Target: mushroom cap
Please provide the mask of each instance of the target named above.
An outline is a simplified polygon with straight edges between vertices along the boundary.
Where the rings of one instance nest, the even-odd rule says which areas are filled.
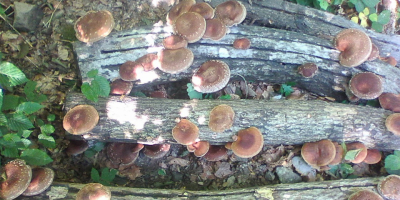
[[[322,140],[315,142],[310,142],[306,143],[302,146],[301,153],[302,156],[305,161],[311,166],[316,168],[322,166],[328,165],[335,157],[336,153],[336,149],[334,144],[329,140],[325,139],[326,140]]]
[[[203,18],[207,20],[208,19],[212,19],[214,16],[214,10],[211,6],[211,5],[205,2],[200,2],[195,4],[190,8],[189,12],[195,12],[200,14]]]
[[[355,160],[350,160],[350,162],[355,163],[355,164],[363,162],[367,155],[367,148],[363,143],[359,142],[355,142],[347,144],[346,145],[347,151],[360,149],[360,151],[356,156],[354,159]]]
[[[227,28],[220,19],[216,18],[212,18],[214,19],[210,19],[206,20],[206,28],[205,32],[203,36],[204,39],[219,40],[223,38],[226,34],[228,29]]]
[[[105,200],[110,200],[111,198],[111,191],[105,186],[99,183],[89,183],[80,189],[76,196],[76,200],[100,200],[98,199]]]
[[[160,66],[160,65],[157,54],[149,53],[139,58],[135,61],[136,63],[141,64],[145,72],[151,71]]]
[[[400,176],[396,175],[388,175],[383,181],[379,183],[377,187],[379,194],[388,200],[396,200],[400,199]]]
[[[143,144],[135,143],[127,143],[115,142],[113,143],[109,143],[106,148],[106,151],[108,159],[112,161],[114,163],[118,165],[120,164],[127,165],[133,164],[133,162],[137,159],[139,151],[145,146]]]
[[[382,93],[379,97],[379,102],[382,108],[387,109],[385,110],[390,110],[394,112],[400,112],[400,94],[388,93]]]
[[[314,63],[306,63],[298,67],[298,73],[304,77],[307,78],[311,78],[316,74],[318,70],[318,66]]]
[[[209,150],[210,146],[209,142],[205,141],[198,141],[200,142],[195,142],[191,144],[187,145],[187,150],[190,152],[194,152],[194,155],[197,157],[203,157]]]
[[[356,74],[352,77],[349,83],[349,87],[352,93],[356,96],[362,99],[374,99],[380,96],[383,92],[383,83],[381,77],[373,73],[369,72],[364,72]]]
[[[122,80],[127,81],[134,81],[138,80],[141,75],[145,70],[143,66],[139,63],[135,61],[126,61],[126,62],[122,64],[119,68],[119,74]]]
[[[224,148],[231,150],[232,148],[231,149],[232,143],[233,142],[227,142],[224,146],[226,147]]]
[[[210,60],[205,62],[197,69],[197,70],[192,77],[192,83],[194,87],[194,89],[198,91],[199,92],[206,93],[210,93],[215,92],[225,87],[227,84],[230,78],[230,71],[229,67],[225,62],[217,60]]]
[[[239,39],[235,39],[233,43],[233,47],[236,49],[239,49],[244,50],[249,49],[251,45],[251,41],[247,38],[237,38]]]
[[[177,35],[173,35],[166,37],[163,41],[163,45],[165,49],[172,49],[187,48],[188,43],[186,39],[181,36]]]
[[[32,169],[32,178],[30,183],[28,187],[23,193],[22,195],[27,196],[33,196],[41,193],[47,189],[52,183],[54,178],[54,172],[52,169],[43,167],[40,167]]]
[[[193,143],[198,139],[199,135],[199,130],[197,126],[193,123],[190,121],[186,119],[181,119],[179,123],[172,129],[172,135],[175,140],[180,144],[185,145],[189,145]]]
[[[389,57],[381,57],[380,59],[385,62],[393,66],[396,66],[397,64],[397,62],[395,58],[391,56],[387,56]]]
[[[129,81],[122,80],[121,78],[117,78],[119,79],[115,79],[111,84],[111,89],[110,94],[117,95],[128,95],[131,91],[133,87],[133,82]]]
[[[104,38],[110,34],[115,24],[114,19],[110,11],[104,10],[99,11],[90,11],[88,12],[77,20],[74,27],[76,34],[77,39],[83,42],[88,43],[92,43],[100,40]]]
[[[333,142],[334,145],[336,150],[335,156],[334,159],[327,165],[336,165],[342,162],[344,151],[343,147],[339,144],[337,142]]]
[[[356,192],[349,196],[348,200],[383,200],[383,198],[378,194],[377,193],[370,190],[362,190],[357,192]]]
[[[372,44],[372,48],[371,53],[368,58],[367,60],[370,61],[372,61],[378,58],[379,56],[379,50],[377,46],[373,43]]]
[[[400,136],[400,113],[394,113],[390,115],[386,118],[385,124],[387,129],[394,134],[398,136]]]
[[[66,150],[66,153],[69,155],[77,155],[82,153],[87,150],[89,146],[87,141],[85,140],[69,140],[69,142],[68,146]]]
[[[364,163],[369,164],[375,164],[379,162],[380,162],[382,156],[379,150],[375,149],[368,149],[367,151],[367,155],[365,159],[363,161]]]
[[[168,24],[173,24],[177,18],[178,17],[182,14],[188,12],[190,9],[196,2],[195,0],[183,0],[171,8],[167,15],[166,19]]]
[[[339,57],[339,61],[342,66],[349,67],[354,67],[359,65],[366,61],[370,55],[372,50],[372,43],[368,35],[362,31],[358,29],[350,28],[351,29],[346,29],[338,33],[335,38],[334,42],[335,48],[341,51]]]
[[[229,27],[235,25],[240,24],[245,18],[247,14],[247,11],[245,7],[241,2],[234,0],[229,0],[218,5],[215,9],[215,13],[216,17],[222,20],[225,25]]]
[[[208,151],[204,156],[205,159],[209,161],[219,161],[225,159],[227,159],[227,147],[226,149],[224,145],[210,145],[210,147]]]
[[[211,130],[215,132],[220,133],[228,129],[233,125],[235,114],[233,110],[230,106],[225,104],[221,104],[213,108],[210,113],[208,126]]]
[[[161,50],[158,54],[158,58],[160,62],[160,66],[159,69],[164,72],[174,74],[184,71],[192,65],[194,58],[194,56],[191,50],[186,48],[182,48],[178,49],[165,49]]]
[[[143,153],[148,157],[153,159],[157,159],[162,157],[166,155],[168,152],[170,148],[170,144],[156,144],[152,145],[145,145],[144,148]]]
[[[206,28],[206,22],[203,16],[202,17],[199,13],[191,12],[186,12],[181,15],[176,19],[174,25],[173,23],[173,27],[174,33],[180,35],[188,41],[188,43],[193,43],[199,41],[203,36],[205,32]]]
[[[5,173],[7,179],[1,182],[0,195],[0,199],[3,199],[8,200],[17,198],[20,195],[27,189],[31,181],[32,175],[32,171],[30,166],[26,165],[25,161],[20,159],[16,159],[9,162],[2,168],[2,173]]]
[[[256,155],[262,150],[264,142],[263,136],[261,132],[256,127],[252,127],[238,131],[237,140],[232,143],[231,147],[234,154],[239,157],[244,158],[248,158],[252,157]]]
[[[81,135],[90,131],[96,126],[99,120],[99,115],[97,111],[93,106],[89,105],[78,105],[68,111],[63,120],[63,126],[66,131],[74,135]]]

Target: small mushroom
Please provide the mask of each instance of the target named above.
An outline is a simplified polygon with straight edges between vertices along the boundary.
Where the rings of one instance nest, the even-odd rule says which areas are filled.
[[[172,135],[175,140],[180,144],[185,145],[189,145],[193,143],[198,139],[199,135],[199,130],[197,126],[193,123],[190,121],[186,119],[181,119],[179,123],[172,129]]]
[[[70,140],[67,148],[66,149],[66,153],[69,155],[77,155],[82,153],[87,150],[89,146],[87,141],[85,140]]]
[[[226,149],[231,150],[232,148],[231,149],[232,143],[233,142],[228,142],[224,145]]]
[[[166,37],[163,41],[163,45],[165,49],[175,49],[186,48],[188,44],[187,40],[181,36],[177,35],[173,35]]]
[[[383,83],[381,77],[373,73],[369,72],[364,72],[356,74],[352,77],[349,83],[349,88],[352,93],[359,98],[364,99],[374,99],[380,96],[383,92]]]
[[[135,61],[126,61],[126,62],[122,64],[119,68],[119,74],[122,80],[127,81],[135,81],[139,79],[139,78],[145,70],[143,66],[139,63]]]
[[[374,44],[372,42],[372,48],[371,53],[368,58],[367,60],[370,61],[372,61],[378,58],[379,56],[379,51],[378,47]]]
[[[32,178],[28,187],[23,193],[22,195],[27,196],[33,196],[41,193],[44,191],[48,188],[49,188],[53,181],[54,177],[54,172],[52,169],[43,167],[40,167],[32,169]]]
[[[113,81],[110,86],[111,88],[110,94],[117,95],[128,95],[131,91],[133,87],[133,82],[129,81],[121,80],[123,79],[119,78]]]
[[[385,124],[387,129],[394,134],[398,136],[400,136],[400,113],[394,113],[390,115],[386,118]]]
[[[335,157],[336,153],[336,149],[334,144],[329,140],[325,139],[326,140],[322,140],[315,142],[309,142],[304,144],[301,149],[301,154],[303,158],[308,164],[314,168],[320,169],[319,168],[319,167],[327,165],[331,162],[332,162]]]
[[[160,62],[160,66],[159,69],[164,72],[174,74],[184,71],[192,65],[194,58],[192,51],[186,48],[181,48],[179,49],[165,49],[161,50],[158,54],[158,58]]]
[[[173,24],[177,18],[178,17],[182,14],[188,12],[190,9],[196,2],[195,0],[183,0],[171,8],[167,15],[166,19],[168,24]]]
[[[372,43],[368,35],[362,31],[357,29],[352,28],[350,29],[346,29],[337,34],[334,41],[335,48],[342,52],[339,54],[339,60],[340,64],[346,67],[354,67],[359,65],[366,61],[370,55],[372,50]]]
[[[205,32],[206,28],[206,22],[204,18],[204,17],[197,13],[193,12],[188,12],[183,14],[178,17],[173,25],[173,29],[175,34],[179,35],[186,39],[189,43],[193,43],[199,41],[203,36]]]
[[[391,56],[387,56],[389,57],[382,57],[379,59],[393,66],[396,66],[397,64],[397,62],[395,58]]]
[[[100,40],[104,38],[110,34],[115,24],[113,16],[110,12],[106,10],[100,11],[90,11],[76,21],[74,28],[75,30],[77,39],[83,42],[88,43],[92,43]]]
[[[382,156],[379,150],[375,149],[368,149],[367,151],[367,155],[365,159],[363,161],[364,163],[369,164],[375,164],[379,162],[380,162]]]
[[[194,4],[190,9],[189,12],[194,12],[198,13],[206,19],[206,20],[211,19],[214,17],[214,9],[208,3],[204,2]]]
[[[250,158],[256,155],[262,150],[264,142],[263,136],[261,132],[255,127],[249,127],[251,128],[244,129],[239,131],[236,140],[232,143],[231,147],[234,154],[239,157],[244,158]]]
[[[99,183],[89,183],[82,187],[76,195],[76,200],[110,200],[111,198],[111,191],[105,186]]]
[[[166,155],[168,152],[170,148],[170,144],[156,144],[152,145],[145,145],[144,147],[143,154],[152,159],[157,159],[162,157]]]
[[[157,54],[149,53],[141,57],[136,60],[135,62],[141,65],[142,65],[143,68],[145,72],[151,71],[155,69],[155,68],[159,68],[160,65]]]
[[[198,141],[200,142],[195,142],[191,144],[187,145],[187,149],[189,152],[193,152],[196,157],[203,157],[209,150],[210,146],[209,142],[205,141]]]
[[[210,19],[206,20],[206,28],[205,32],[203,36],[204,39],[209,39],[217,41],[221,39],[225,36],[227,32],[227,28],[220,19],[216,18],[212,18],[214,19]]]
[[[318,70],[318,66],[314,63],[306,63],[298,67],[298,73],[304,77],[307,78],[311,78],[316,74]]]
[[[356,164],[359,163],[363,162],[367,155],[367,148],[363,143],[359,142],[355,142],[347,144],[346,143],[346,147],[348,151],[353,150],[360,150],[358,154],[357,154],[353,160],[348,160],[351,162]]]
[[[377,194],[377,193],[370,190],[362,190],[357,192],[356,192],[349,196],[348,200],[383,200],[383,198]]]
[[[249,49],[251,45],[251,41],[249,39],[245,38],[238,38],[240,39],[235,39],[233,43],[233,47],[236,49],[239,49],[244,50]]]
[[[99,115],[97,111],[93,106],[89,105],[78,105],[68,111],[63,120],[63,126],[66,131],[74,135],[81,135],[90,131],[96,126],[99,120]]]
[[[235,114],[233,110],[230,106],[225,104],[221,104],[213,108],[210,113],[208,126],[211,130],[215,132],[220,133],[228,129],[233,125]]]
[[[210,147],[208,151],[204,156],[205,159],[209,161],[218,161],[222,160],[227,159],[227,147],[226,149],[224,145],[210,145]]]
[[[115,142],[113,143],[109,143],[106,148],[106,151],[108,159],[114,163],[112,163],[116,168],[120,165],[124,165],[124,166],[133,164],[136,159],[137,159],[139,152],[144,146],[143,144],[135,143],[127,143]]]
[[[0,187],[0,199],[10,200],[16,198],[24,192],[28,187],[31,181],[32,177],[32,171],[30,166],[26,165],[25,161],[24,161],[20,159],[16,159],[9,162],[3,167],[1,171],[3,175],[2,176],[6,179],[2,181]]]
[[[385,110],[390,110],[394,112],[400,112],[400,94],[388,93],[382,93],[379,97],[379,102],[382,108],[387,109]]]
[[[388,200],[399,200],[400,198],[400,176],[396,175],[389,175],[383,180],[379,183],[377,187],[379,194]]]
[[[341,163],[343,159],[344,150],[342,146],[336,142],[333,142],[334,145],[336,150],[335,156],[334,159],[327,165],[336,165]]]
[[[202,64],[197,70],[192,77],[192,83],[196,91],[204,93],[211,93],[220,90],[226,86],[230,78],[230,71],[229,67],[225,62],[217,60],[209,60]]]
[[[244,5],[239,1],[234,0],[230,0],[222,3],[218,5],[215,9],[215,13],[216,17],[222,20],[226,26],[230,27],[231,26],[239,24],[244,20],[247,14],[247,11]]]

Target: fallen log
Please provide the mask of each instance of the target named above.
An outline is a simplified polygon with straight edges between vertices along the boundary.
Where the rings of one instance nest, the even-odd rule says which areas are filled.
[[[385,129],[385,118],[393,112],[367,106],[359,106],[319,101],[292,101],[288,100],[276,101],[240,100],[190,100],[125,97],[114,96],[107,98],[100,98],[97,103],[90,102],[82,94],[72,93],[67,95],[65,106],[65,112],[79,104],[91,104],[98,110],[100,117],[98,125],[90,132],[82,136],[86,139],[119,142],[138,142],[147,144],[158,143],[175,143],[171,133],[172,129],[181,118],[187,118],[197,125],[200,131],[199,140],[206,140],[213,144],[219,144],[233,141],[232,137],[240,130],[253,126],[258,128],[264,136],[264,144],[271,145],[299,145],[307,142],[325,139],[330,139],[339,143],[344,142],[360,141],[368,147],[383,150],[390,150],[397,149],[400,145],[400,138]],[[235,120],[232,127],[222,133],[212,132],[208,127],[209,113],[212,108],[221,104],[226,104],[231,106],[235,112]],[[83,137],[69,135],[70,138],[81,139]]]
[[[107,187],[111,190],[112,200],[125,199],[184,199],[240,199],[271,199],[278,200],[291,199],[314,200],[339,199],[347,199],[352,193],[366,189],[372,190],[376,192],[376,187],[378,183],[382,181],[385,177],[370,177],[368,178],[344,179],[332,181],[310,182],[291,184],[281,184],[252,188],[238,189],[199,191],[179,190],[157,189],[138,188],[118,187]],[[38,195],[30,197],[19,196],[16,200],[63,199],[75,199],[77,193],[85,184],[65,183],[59,183],[55,182],[48,190]]]

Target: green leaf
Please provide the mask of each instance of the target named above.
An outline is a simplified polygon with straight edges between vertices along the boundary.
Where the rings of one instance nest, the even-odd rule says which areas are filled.
[[[3,103],[3,97],[4,99],[3,94],[3,89],[0,89],[0,110],[1,110]]]
[[[328,6],[329,8],[329,3],[325,0],[317,0],[319,1],[319,5],[322,10],[327,10]]]
[[[11,118],[8,118],[8,126],[11,130],[18,131],[22,131],[28,129],[34,128],[33,124],[32,123],[26,116],[22,114],[16,113],[17,114],[13,114]]]
[[[116,175],[118,171],[115,169],[103,168],[102,171],[101,175],[101,179],[102,179],[108,182],[112,182],[114,180],[115,176]]]
[[[54,121],[56,116],[54,114],[50,114],[47,116],[47,120],[50,122]]]
[[[163,169],[159,169],[158,171],[158,175],[163,176],[167,175],[166,174],[166,171]]]
[[[19,131],[18,134],[19,135],[21,136],[19,137],[28,138],[33,131],[29,130],[21,130],[23,131]]]
[[[44,134],[48,134],[46,135],[54,133],[55,129],[53,125],[49,124],[44,124],[46,125],[40,126],[41,132]]]
[[[293,91],[292,86],[287,84],[282,84],[280,89],[280,93],[286,97],[290,95]]]
[[[188,83],[187,85],[187,89],[188,95],[190,99],[202,99],[202,93],[196,91],[193,86],[192,83]]]
[[[94,70],[89,70],[91,71],[87,72],[87,76],[90,78],[96,78],[94,77],[98,74],[98,70],[96,69],[92,69]]]
[[[28,101],[32,101],[34,102],[41,103],[45,101],[46,101],[47,97],[46,95],[37,93],[36,90],[36,88],[37,82],[29,80],[25,85],[24,90],[24,94],[25,92]]]
[[[313,5],[313,1],[311,0],[296,0],[297,3],[301,5],[308,6],[312,6]]]
[[[341,5],[343,2],[343,0],[334,0],[333,5]]]
[[[56,143],[54,138],[51,136],[49,136],[45,134],[39,134],[38,137],[40,143],[47,148],[54,148],[56,147]]]
[[[5,115],[3,114],[5,113],[0,113],[0,126],[4,126],[7,125],[7,119]]]
[[[109,81],[105,78],[101,76],[95,76],[94,80],[92,80],[98,82],[99,86],[100,86],[100,90],[98,94],[99,96],[104,97],[108,97],[110,93],[110,85]]]
[[[21,100],[20,97],[21,96],[13,95],[5,95],[3,99],[3,103],[2,108],[3,112],[5,110],[15,110],[19,104]]]
[[[19,152],[17,148],[15,147],[10,147],[3,149],[1,152],[2,155],[6,157],[13,158],[15,158],[19,156]]]
[[[99,152],[104,149],[105,145],[105,143],[103,142],[98,142],[94,145],[93,149],[98,152]]]
[[[90,100],[96,102],[98,101],[98,94],[96,94],[88,83],[83,83],[81,87],[81,90],[82,92],[88,100]]]
[[[376,22],[378,19],[378,15],[375,13],[372,14],[368,16],[369,18],[372,22]]]
[[[363,11],[365,7],[363,3],[361,1],[357,1],[354,5],[355,5],[356,11],[360,13],[361,12]]]
[[[13,64],[8,62],[1,62],[0,65],[0,74],[6,75],[8,77],[10,85],[12,86],[16,86],[21,84],[27,82],[28,80],[23,72]]]
[[[21,138],[21,142],[24,146],[24,149],[28,148],[32,143],[29,139],[23,138]]]
[[[346,155],[345,156],[345,160],[350,160],[348,161],[354,160],[361,151],[363,149],[354,149],[356,150],[351,150],[347,151]]]
[[[97,170],[94,168],[92,168],[91,173],[91,179],[95,182],[99,182],[100,180],[100,175],[98,171],[99,170]]]
[[[362,2],[368,7],[373,8],[381,1],[379,0],[362,0]]]
[[[398,156],[399,158],[400,156],[400,150],[394,150],[394,155]]]
[[[354,170],[351,165],[350,165],[346,163],[341,163],[340,166],[340,173],[343,178],[347,178],[350,174],[354,173]]]
[[[388,155],[385,159],[385,167],[386,169],[395,170],[400,170],[400,157],[399,157],[395,155]]]
[[[132,96],[137,97],[146,97],[146,95],[142,92],[138,91],[140,92],[133,92]]]
[[[367,105],[373,107],[379,107],[380,105],[378,101],[376,100],[368,100],[366,104]]]
[[[96,151],[92,149],[89,149],[84,152],[85,157],[89,158],[93,158],[97,152]]]
[[[377,22],[383,25],[387,24],[388,22],[389,24],[391,12],[389,10],[385,10],[383,11],[379,14]]]
[[[224,95],[223,95],[219,97],[219,99],[224,100],[230,100],[231,98],[232,97],[228,94]]]
[[[27,115],[37,112],[39,110],[44,107],[44,106],[38,103],[34,102],[23,102],[25,103],[21,103],[16,109],[16,112],[19,113],[25,113]]]
[[[34,165],[39,166],[45,165],[53,161],[46,152],[43,151],[38,149],[27,149],[22,152],[20,157],[24,160],[30,165]]]
[[[377,22],[372,22],[371,28],[375,30],[375,31],[380,33],[381,32],[383,31],[383,25]]]

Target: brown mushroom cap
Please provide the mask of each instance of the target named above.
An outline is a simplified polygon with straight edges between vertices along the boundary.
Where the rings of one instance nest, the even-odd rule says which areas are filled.
[[[160,65],[157,54],[149,53],[139,58],[135,61],[136,63],[141,64],[145,72],[151,71],[160,66]]]
[[[41,193],[47,189],[52,183],[54,178],[54,172],[52,169],[48,168],[38,167],[40,168],[36,168],[32,169],[32,178],[30,183],[28,187],[23,193],[22,195],[27,196],[33,196]]]
[[[75,30],[77,39],[83,42],[88,43],[92,43],[102,39],[109,35],[114,27],[115,23],[112,14],[106,10],[100,11],[90,11],[76,21],[74,28]]]
[[[351,195],[348,199],[349,200],[383,200],[383,198],[378,194],[377,193],[370,190],[363,190],[356,192]]]
[[[258,154],[262,149],[264,142],[263,136],[261,132],[255,127],[252,127],[238,131],[237,140],[232,143],[231,147],[234,154],[239,157],[244,158],[249,158],[254,156]]]
[[[162,157],[167,154],[170,148],[170,144],[155,144],[153,145],[145,145],[144,148],[143,153],[148,157],[153,159],[157,159]]]
[[[368,58],[367,60],[370,61],[372,61],[378,58],[379,56],[379,51],[378,47],[374,44],[372,42],[372,48],[371,53]]]
[[[311,78],[316,74],[318,70],[318,66],[314,63],[306,63],[298,67],[298,73],[304,77],[307,78]]]
[[[127,143],[115,142],[113,143],[109,143],[106,148],[106,151],[108,159],[112,161],[114,165],[120,165],[120,164],[124,165],[128,165],[133,164],[133,162],[137,159],[139,151],[145,146],[143,144],[135,143]]]
[[[335,47],[340,51],[342,51],[339,56],[339,60],[341,65],[348,67],[354,67],[359,65],[366,61],[370,55],[372,50],[372,43],[368,35],[362,31],[357,29],[345,29],[336,35],[334,42]]]
[[[188,68],[190,67],[193,62],[194,58],[192,51],[186,48],[182,48],[178,49],[165,49],[161,50],[158,54],[158,58],[160,62],[160,67],[158,68],[164,72],[174,74],[184,71]]]
[[[397,64],[397,62],[395,58],[391,56],[387,56],[389,57],[382,57],[379,59],[393,66],[396,66]]]
[[[383,92],[383,83],[381,77],[373,73],[369,72],[362,72],[364,73],[359,73],[353,76],[350,81],[349,83],[349,87],[352,93],[356,96],[362,99],[374,99],[380,96]]]
[[[194,4],[190,9],[189,12],[194,12],[198,13],[202,16],[207,20],[208,19],[212,19],[214,16],[214,10],[208,3],[204,2]]]
[[[110,200],[111,198],[111,191],[105,186],[99,183],[88,183],[90,184],[86,184],[83,188],[82,187],[79,191],[76,196],[76,200],[100,200],[98,199],[105,200]]]
[[[363,161],[364,163],[369,164],[375,164],[379,162],[380,162],[382,156],[379,150],[375,149],[368,149],[367,151],[367,155],[365,159]]]
[[[110,86],[111,88],[110,94],[117,95],[128,95],[131,91],[133,87],[133,82],[129,81],[125,81],[119,78],[113,81]]]
[[[394,113],[390,115],[386,118],[386,120],[385,124],[387,129],[394,134],[398,136],[400,136],[400,113]]]
[[[205,159],[209,161],[219,161],[225,159],[227,159],[227,147],[226,149],[224,145],[211,145],[208,151],[204,156]]]
[[[213,108],[210,113],[208,126],[211,130],[215,132],[220,133],[228,129],[233,125],[235,114],[233,110],[230,106],[225,104],[221,104]]]
[[[329,140],[325,139],[326,140],[322,140],[315,142],[310,142],[306,143],[302,146],[301,153],[302,156],[305,161],[311,166],[316,168],[327,165],[335,158],[336,153],[336,149],[334,144]]]
[[[387,109],[385,110],[390,110],[394,112],[400,112],[400,94],[388,93],[382,93],[379,97],[379,102],[382,108]]]
[[[173,138],[180,144],[184,145],[188,145],[193,143],[198,139],[199,135],[199,130],[197,126],[193,123],[186,119],[181,119],[179,123],[173,128],[172,133]]]
[[[400,176],[396,175],[388,175],[383,181],[379,183],[377,187],[378,191],[385,199],[390,200],[396,200],[400,199]]]
[[[227,142],[224,146],[226,147],[224,148],[231,150],[232,148],[231,149],[232,143],[233,142]]]
[[[166,19],[168,24],[173,24],[177,18],[179,16],[184,13],[188,12],[190,9],[196,2],[195,0],[183,0],[171,8],[167,15]]]
[[[247,38],[238,38],[240,39],[235,39],[233,43],[233,47],[236,49],[239,49],[244,50],[249,49],[251,45],[251,41]]]
[[[177,35],[173,35],[166,37],[163,41],[163,45],[165,49],[173,49],[186,48],[188,44],[187,40],[181,36]]]
[[[5,173],[5,180],[1,182],[0,195],[0,199],[14,199],[16,198],[24,192],[28,187],[31,181],[32,175],[32,171],[30,166],[26,165],[25,161],[24,161],[20,159],[16,159],[9,162],[2,168],[2,173]]]
[[[209,150],[210,146],[209,142],[205,141],[198,141],[200,142],[195,142],[191,144],[187,145],[187,148],[189,152],[194,152],[194,155],[197,157],[203,157]]]
[[[355,163],[359,163],[363,162],[367,155],[367,148],[363,143],[359,142],[354,142],[352,143],[346,144],[346,147],[348,151],[353,150],[360,150],[360,151],[356,156],[354,159],[355,160],[350,160],[350,162]]]
[[[181,15],[176,19],[174,25],[173,23],[173,27],[174,33],[180,35],[188,41],[188,43],[193,43],[199,41],[203,36],[205,32],[206,28],[206,22],[204,18],[200,14],[193,12],[188,12]]]
[[[336,150],[335,156],[334,159],[327,165],[336,165],[342,162],[344,151],[343,147],[339,144],[337,142],[333,142],[334,145]]]
[[[203,36],[204,39],[219,40],[223,38],[226,34],[228,29],[227,28],[220,19],[216,18],[212,19],[210,19],[206,20],[206,28],[205,32]]]
[[[230,78],[230,71],[229,67],[225,62],[217,60],[209,60],[202,64],[197,70],[192,77],[192,83],[194,87],[194,89],[198,91],[199,92],[206,93],[210,93],[215,92],[225,87],[228,82]]]
[[[89,105],[78,105],[68,111],[63,120],[63,126],[66,131],[74,135],[81,135],[92,130],[97,124],[99,120],[99,115],[97,111],[93,106]]]
[[[82,153],[87,150],[89,146],[87,141],[85,140],[70,140],[68,146],[66,150],[66,153],[69,155],[77,155]]]
[[[241,2],[234,0],[230,0],[225,2],[218,5],[215,9],[215,13],[216,17],[222,20],[225,25],[229,27],[235,25],[239,24],[245,19],[247,12],[246,8],[245,7]]]
[[[139,63],[134,61],[126,61],[126,62],[122,64],[119,68],[119,74],[122,80],[127,81],[134,81],[138,80],[142,73],[145,71],[143,66]]]

